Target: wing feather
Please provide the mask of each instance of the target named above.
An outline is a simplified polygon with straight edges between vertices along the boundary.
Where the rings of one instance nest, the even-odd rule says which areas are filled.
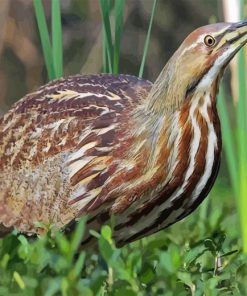
[[[25,97],[15,104],[11,110],[0,119],[0,202],[0,222],[7,227],[15,226],[21,231],[39,232],[34,225],[35,220],[56,224],[61,227],[68,223],[79,214],[86,212],[90,205],[102,202],[105,198],[98,198],[100,194],[106,193],[105,185],[116,169],[115,156],[116,147],[123,151],[120,140],[125,132],[121,124],[128,121],[130,112],[147,96],[152,84],[147,81],[128,75],[113,75],[101,74],[99,75],[75,76],[51,82]],[[17,201],[16,196],[20,196],[21,204]],[[18,211],[13,210],[18,207]],[[4,211],[6,215],[1,215]]]

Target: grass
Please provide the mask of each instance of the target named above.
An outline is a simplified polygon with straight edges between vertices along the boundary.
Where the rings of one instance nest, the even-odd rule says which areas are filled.
[[[55,73],[56,78],[62,77],[63,73],[63,53],[62,36],[61,21],[60,4],[60,0],[52,0],[52,51],[53,65],[55,72]]]
[[[115,0],[114,9],[114,18],[115,22],[114,31],[114,43],[113,40],[111,26],[110,21],[111,9],[112,11],[111,1],[107,0],[99,0],[100,6],[104,31],[103,46],[103,73],[112,73],[116,74],[119,73],[119,68],[120,46],[121,39],[123,20],[124,6],[125,0]],[[151,30],[152,28],[155,11],[157,4],[157,0],[154,0],[148,29],[145,43],[143,53],[142,59],[139,71],[139,77],[143,76],[144,69],[150,41]]]
[[[222,184],[218,184],[214,189],[209,207],[204,205],[192,215],[182,222],[182,232],[180,223],[176,224],[164,231],[116,250],[109,226],[104,226],[98,236],[99,251],[89,250],[80,252],[79,256],[75,256],[77,247],[83,235],[84,229],[84,220],[79,223],[74,233],[69,238],[58,232],[53,239],[49,234],[37,240],[29,241],[22,235],[10,234],[5,239],[0,241],[0,295],[42,295],[46,296],[57,295],[69,296],[78,295],[88,296],[99,295],[115,295],[119,296],[132,295],[172,295],[244,295],[247,290],[247,259],[238,249],[237,230],[235,226],[236,217],[231,210],[232,205],[230,197]],[[219,225],[227,229],[230,235],[226,236]]]
[[[241,225],[242,241],[243,251],[247,254],[247,226],[246,222],[247,202],[247,159],[247,118],[246,114],[247,110],[246,105],[246,64],[244,50],[243,48],[238,55],[238,92],[237,105],[230,101],[231,107],[231,112],[227,111],[227,105],[225,95],[223,89],[221,91],[219,97],[219,111],[221,119],[223,140],[223,146],[225,154],[232,186],[236,201],[236,205],[239,213],[239,220]],[[244,19],[244,1],[240,1],[240,6],[241,18]],[[236,125],[231,124],[230,119],[233,111],[234,113],[234,118],[236,118]]]
[[[233,129],[226,101],[226,95],[221,91],[219,98],[219,108],[222,126],[225,157],[233,190],[233,194],[229,189],[228,183],[221,173],[208,199],[191,215],[183,221],[172,226],[165,230],[116,250],[109,226],[103,226],[101,232],[97,237],[99,251],[89,250],[76,254],[77,247],[83,236],[85,221],[81,221],[74,232],[68,237],[61,233],[57,233],[53,238],[49,234],[36,240],[27,240],[25,236],[13,232],[0,241],[0,295],[42,295],[46,296],[59,295],[67,296],[80,295],[87,296],[100,295],[129,296],[156,295],[246,295],[247,289],[247,257],[241,250],[241,243],[238,228],[238,221],[242,221],[243,237],[245,237],[243,218],[244,209],[247,209],[245,204],[246,188],[240,186],[245,179],[246,169],[245,163],[246,151],[246,144],[244,136],[246,125],[245,112],[245,73],[242,53],[240,60],[240,95],[237,106],[230,105],[238,119]],[[46,67],[49,79],[59,78],[62,74],[62,41],[60,8],[57,0],[52,0],[52,26],[50,39],[41,0],[33,0]],[[104,30],[103,47],[103,72],[117,73],[119,69],[120,46],[123,23],[124,5],[124,0],[114,1],[100,0],[99,4],[101,9]],[[148,48],[156,4],[154,0],[139,74],[142,78]],[[232,194],[238,199],[239,216],[233,209],[235,205]],[[114,14],[114,32],[111,31],[110,18]],[[244,245],[247,240],[243,239]],[[222,172],[225,167],[223,163]]]
[[[123,18],[124,6],[125,0],[116,0],[114,3],[114,43],[113,40],[112,33],[111,29],[110,18],[112,8],[111,1],[107,0],[99,0],[102,17],[102,22],[104,30],[103,47],[103,73],[112,73],[117,74],[119,71],[120,43],[121,41]]]
[[[62,38],[61,21],[60,4],[60,0],[52,0],[51,5],[52,3],[52,44],[50,38],[48,31],[48,27],[46,22],[42,0],[33,0],[33,3],[40,37],[43,53],[44,58],[49,80],[54,80],[52,79],[60,78],[63,74],[63,53]]]
[[[154,0],[153,2],[153,6],[150,20],[145,43],[143,53],[142,59],[139,71],[139,77],[143,78],[143,74],[145,65],[147,54],[150,41],[151,30],[152,28],[154,16],[157,4],[157,0]]]

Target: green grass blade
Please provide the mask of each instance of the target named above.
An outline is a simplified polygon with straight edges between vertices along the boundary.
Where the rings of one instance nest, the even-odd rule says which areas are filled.
[[[238,72],[239,82],[239,94],[237,106],[237,123],[238,137],[239,159],[240,166],[244,165],[243,168],[247,173],[247,165],[246,167],[247,161],[247,132],[246,111],[246,93],[245,72],[245,59],[244,52],[242,49],[239,54]]]
[[[53,61],[56,78],[60,78],[63,74],[63,54],[62,35],[61,20],[60,1],[58,0],[52,0],[52,51]]]
[[[157,0],[154,0],[153,3],[152,11],[150,19],[149,26],[145,42],[143,54],[141,63],[139,71],[139,77],[143,77],[144,68],[146,60],[146,58],[150,41],[151,30],[152,28],[153,20],[157,3]]]
[[[106,43],[106,39],[104,29],[103,32],[103,72],[105,73],[109,73],[109,65],[107,52]]]
[[[33,3],[35,11],[36,18],[40,35],[41,42],[45,63],[48,74],[49,79],[51,80],[55,78],[55,72],[53,62],[51,45],[46,22],[43,6],[41,0],[33,0]]]
[[[246,0],[240,0],[239,3],[240,1],[239,5],[240,9],[240,19],[242,19],[243,20],[245,16],[245,4]]]
[[[100,0],[100,7],[103,21],[104,35],[104,42],[107,54],[108,68],[110,73],[111,72],[112,74],[113,68],[112,66],[113,56],[112,39],[110,23],[110,16],[109,18],[110,7],[109,2],[106,0]]]
[[[247,133],[246,110],[246,99],[245,66],[245,61],[244,52],[242,49],[239,55],[238,76],[239,74],[239,94],[237,108],[237,120],[238,140],[238,144],[239,168],[240,176],[239,180],[240,184],[239,185],[240,189],[239,200],[240,216],[242,228],[242,232],[243,246],[244,252],[247,252],[247,231],[246,218],[245,218],[247,210],[247,185],[246,180],[247,182]]]
[[[123,20],[124,0],[115,0],[115,35],[114,52],[113,71],[113,73],[118,73],[119,71],[119,64],[120,48],[121,34],[122,32]]]
[[[218,108],[221,121],[222,132],[223,144],[224,152],[226,156],[226,159],[228,167],[230,178],[235,196],[237,198],[239,194],[238,179],[239,181],[238,170],[238,166],[234,141],[234,139],[230,124],[229,115],[227,109],[223,88],[221,88],[218,97]]]

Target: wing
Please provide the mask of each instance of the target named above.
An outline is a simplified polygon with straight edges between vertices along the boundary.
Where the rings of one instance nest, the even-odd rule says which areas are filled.
[[[53,223],[61,227],[67,224],[75,217],[94,208],[103,199],[96,199],[100,195],[106,195],[108,189],[105,185],[116,169],[115,159],[120,157],[128,150],[128,145],[121,146],[127,128],[132,128],[128,116],[146,97],[152,85],[150,82],[127,75],[112,76],[114,75],[101,74],[101,75],[76,76],[51,82],[16,103],[8,113],[0,119],[0,198],[1,202],[0,211],[0,222],[6,227],[15,226],[22,231],[29,232],[35,231],[34,222],[39,221],[47,223]]]

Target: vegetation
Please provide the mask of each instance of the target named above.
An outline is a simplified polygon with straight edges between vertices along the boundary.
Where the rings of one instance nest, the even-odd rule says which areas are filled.
[[[247,253],[247,226],[246,222],[247,202],[247,182],[246,184],[247,176],[247,118],[246,114],[247,110],[246,101],[247,97],[246,88],[246,67],[244,50],[241,50],[239,54],[238,67],[238,79],[236,80],[238,84],[238,96],[236,105],[233,100],[229,100],[231,109],[234,113],[234,118],[236,121],[235,125],[231,127],[230,119],[231,112],[227,111],[225,96],[222,88],[219,97],[219,111],[221,119],[224,149],[233,191],[236,199],[236,204],[238,209],[242,235],[244,252]],[[240,1],[240,6],[241,18],[244,19],[244,1]]]
[[[51,43],[48,31],[47,22],[46,24],[44,9],[41,0],[33,0],[34,7],[42,46],[44,58],[48,75],[50,80],[61,77],[63,74],[63,53],[62,40],[61,21],[60,4],[59,0],[51,0],[52,10],[52,45]]]
[[[4,239],[0,241],[0,295],[42,295],[46,296],[55,295],[118,295],[204,295],[245,295],[247,290],[247,258],[239,249],[240,244],[238,228],[236,226],[237,215],[232,212],[232,203],[231,196],[227,191],[222,189],[223,185],[218,183],[211,195],[210,201],[206,201],[195,213],[180,223],[176,224],[164,231],[126,246],[121,249],[116,249],[111,238],[111,229],[107,226],[102,227],[101,235],[97,235],[99,251],[90,250],[76,254],[77,247],[83,235],[84,222],[80,223],[71,237],[66,237],[61,233],[57,233],[56,237],[52,238],[48,235],[37,240],[29,241],[22,235],[11,234]]]
[[[29,239],[14,232],[0,241],[0,295],[42,295],[46,296],[57,295],[100,295],[198,295],[247,295],[247,256],[243,251],[247,251],[247,227],[244,223],[244,214],[247,210],[246,200],[247,190],[245,183],[247,171],[246,166],[247,149],[246,136],[246,116],[245,69],[244,56],[242,51],[239,66],[240,76],[238,105],[226,100],[222,89],[219,99],[219,108],[223,126],[224,157],[226,161],[233,190],[229,190],[228,179],[221,174],[208,199],[189,217],[165,230],[119,249],[115,247],[109,226],[103,226],[100,234],[93,232],[98,242],[98,250],[89,250],[76,253],[84,231],[84,219],[79,223],[75,231],[68,237],[59,232],[53,238],[49,233],[36,240]],[[52,43],[50,39],[41,0],[33,0],[48,75],[52,79],[62,76],[62,49],[60,8],[57,0],[52,0]],[[103,71],[118,73],[119,67],[120,45],[124,4],[124,0],[109,1],[101,0],[100,5],[104,29],[103,64]],[[142,76],[147,52],[156,3],[154,0],[139,76]],[[115,22],[113,35],[110,24],[110,16],[113,12]],[[230,122],[229,107],[234,110],[235,123]],[[243,250],[241,236],[239,221],[242,225]],[[225,160],[220,171],[226,171]],[[236,200],[239,211],[234,211]]]

